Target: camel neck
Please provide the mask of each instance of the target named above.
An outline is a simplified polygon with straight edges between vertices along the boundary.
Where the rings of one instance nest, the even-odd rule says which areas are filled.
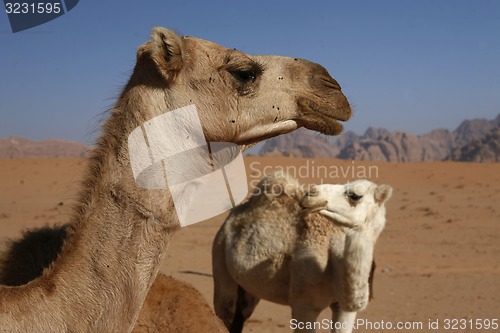
[[[0,301],[0,322],[3,315],[18,317],[13,332],[29,331],[33,322],[46,322],[46,327],[42,324],[35,329],[39,332],[75,331],[80,332],[127,332],[132,329],[148,291],[158,272],[160,264],[166,252],[170,236],[178,227],[177,218],[172,215],[173,206],[169,190],[143,190],[136,186],[129,166],[128,155],[121,140],[112,135],[102,137],[91,158],[79,205],[75,210],[72,226],[59,257],[41,278],[21,287],[2,290],[8,296]],[[17,312],[8,308],[10,296],[17,301],[24,299],[25,308],[32,308],[28,312],[20,306]],[[35,305],[28,303],[34,299],[43,300]]]
[[[83,193],[82,204],[77,215],[73,231],[61,255],[60,269],[54,269],[54,275],[64,281],[75,278],[75,272],[71,269],[77,261],[81,285],[75,288],[80,294],[79,299],[88,298],[89,303],[95,302],[95,298],[89,298],[89,294],[98,294],[100,299],[100,307],[92,310],[93,323],[100,323],[105,326],[96,327],[91,331],[125,331],[133,326],[148,291],[158,272],[161,261],[165,255],[170,234],[177,228],[175,220],[171,225],[173,206],[168,189],[154,192],[150,190],[142,190],[136,186],[131,172],[127,148],[122,143],[127,141],[122,138],[112,138],[100,143],[101,147],[97,150],[93,159],[87,182],[91,184],[89,193]],[[120,318],[113,327],[109,327],[110,318]],[[94,169],[102,169],[99,173],[92,175]],[[79,311],[69,311],[74,314]]]

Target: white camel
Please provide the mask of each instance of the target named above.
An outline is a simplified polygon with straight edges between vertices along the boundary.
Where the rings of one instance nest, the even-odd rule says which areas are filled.
[[[351,332],[357,311],[365,309],[369,299],[374,245],[386,222],[385,203],[393,193],[390,185],[377,185],[367,180],[359,180],[343,185],[316,185],[306,194],[295,179],[282,173],[262,178],[249,200],[234,209],[220,229],[213,243],[214,305],[216,314],[222,319],[231,333],[241,332],[245,320],[249,318],[260,299],[291,306],[292,310],[291,328],[298,332],[314,332],[324,322],[315,322],[320,312],[328,306],[333,310],[332,332]]]

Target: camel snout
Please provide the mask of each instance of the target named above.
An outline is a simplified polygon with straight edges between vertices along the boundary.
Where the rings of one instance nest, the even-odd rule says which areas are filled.
[[[327,90],[332,89],[339,91],[341,91],[341,87],[339,83],[334,79],[324,67],[316,63],[312,63],[310,71],[310,75],[309,80],[310,84],[318,89],[322,90],[327,89]]]
[[[309,192],[304,195],[300,202],[300,206],[302,207],[302,213],[306,214],[322,210],[327,208],[328,202],[327,200],[318,198],[319,193],[316,187],[314,185]]]

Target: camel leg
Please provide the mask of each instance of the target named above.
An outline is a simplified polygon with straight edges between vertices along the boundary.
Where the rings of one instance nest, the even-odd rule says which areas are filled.
[[[374,275],[376,267],[376,264],[374,260],[373,259],[372,264],[370,271],[369,280],[368,279],[369,287],[369,300],[372,300],[374,297],[373,287]]]
[[[235,315],[238,296],[238,285],[229,274],[226,264],[224,242],[224,237],[220,230],[213,243],[212,254],[212,262],[214,285],[214,310],[216,314],[224,323],[228,330],[231,328]]]
[[[332,310],[332,319],[335,325],[332,329],[332,333],[351,333],[356,317],[356,312],[343,311],[338,303],[334,303],[329,306]]]
[[[223,321],[225,325],[229,330],[233,322],[235,315],[238,296],[238,285],[233,280],[226,277],[216,276],[214,273],[214,310],[217,316]]]
[[[313,333],[317,331],[313,328],[312,328],[315,322],[321,311],[310,306],[306,304],[292,304],[292,329],[295,325],[294,333]]]
[[[240,286],[238,288],[238,295],[235,314],[232,324],[229,330],[232,333],[241,333],[243,328],[244,322],[250,317],[254,310],[260,299],[257,298],[251,295],[247,292]]]

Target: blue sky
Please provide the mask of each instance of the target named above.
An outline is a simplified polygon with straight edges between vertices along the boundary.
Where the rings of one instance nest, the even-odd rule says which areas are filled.
[[[420,134],[439,127],[454,129],[465,118],[494,118],[500,111],[500,1],[423,0],[371,1],[190,1],[104,1],[82,0],[73,10],[59,18],[36,28],[14,34],[10,30],[5,12],[0,12],[0,137],[18,135],[34,139],[61,138],[80,141],[89,144],[93,142],[101,113],[111,107],[134,66],[136,48],[148,39],[152,26],[165,26],[185,35],[192,35],[252,54],[277,54],[304,58],[323,64],[339,82],[354,108],[353,118],[344,127],[360,134],[370,126],[409,131]]]

